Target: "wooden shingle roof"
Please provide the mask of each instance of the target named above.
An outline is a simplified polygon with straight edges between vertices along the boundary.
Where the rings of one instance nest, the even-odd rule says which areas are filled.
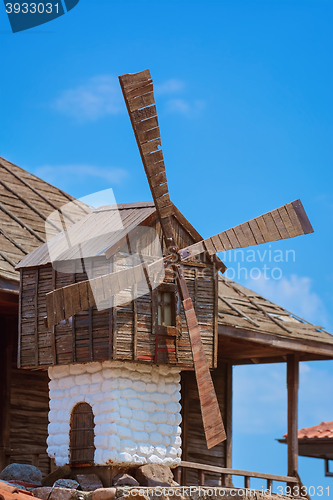
[[[333,357],[333,335],[324,330],[322,326],[313,324],[269,300],[257,293],[234,282],[223,276],[219,276],[218,314],[219,332],[221,336],[231,337],[263,344],[270,345],[276,349],[301,351],[303,353],[314,353],[325,356]]]
[[[0,157],[0,280],[19,281],[19,272],[14,269],[23,257],[45,242],[45,220],[51,212],[74,199],[71,196],[12,163]]]

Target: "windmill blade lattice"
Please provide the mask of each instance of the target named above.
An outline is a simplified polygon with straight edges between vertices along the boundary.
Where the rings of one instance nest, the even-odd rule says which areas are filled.
[[[296,200],[244,223],[194,244],[179,251],[180,257],[183,259],[197,255],[207,251],[209,255],[233,249],[246,247],[289,238],[305,234],[313,233],[313,229],[300,200]]]

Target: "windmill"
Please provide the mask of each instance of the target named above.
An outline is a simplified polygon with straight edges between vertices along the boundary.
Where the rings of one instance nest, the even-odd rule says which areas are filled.
[[[312,226],[299,199],[237,226],[182,249],[176,247],[171,221],[174,207],[170,199],[161,144],[161,139],[150,71],[146,70],[138,73],[119,76],[121,87],[160,223],[168,252],[167,256],[162,259],[165,265],[173,266],[179,291],[185,313],[192,350],[204,430],[208,449],[227,439],[216,395],[205,354],[195,311],[183,273],[181,262],[187,259],[206,252],[210,258],[218,261],[216,254],[223,251],[275,241],[313,232]],[[47,294],[46,298],[48,325],[51,327],[88,307],[96,305],[96,298],[101,290],[104,299],[112,296],[128,287],[145,279],[150,283],[160,271],[161,258],[151,263],[144,262],[131,268],[61,288]],[[114,247],[104,252],[107,258],[114,254]],[[226,268],[219,260],[219,268],[224,272]]]

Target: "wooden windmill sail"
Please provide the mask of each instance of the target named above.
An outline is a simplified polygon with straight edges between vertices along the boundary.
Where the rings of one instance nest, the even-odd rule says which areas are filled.
[[[174,211],[174,207],[170,199],[161,144],[161,139],[151,77],[149,70],[134,74],[127,74],[119,77],[120,83],[144,167],[162,229],[167,249],[170,255],[178,255],[178,262],[171,261],[169,257],[164,258],[164,262],[172,265],[176,274],[178,287],[185,313],[190,339],[197,382],[204,429],[208,448],[215,446],[226,438],[223,422],[205,354],[195,311],[182,270],[181,261],[207,251],[210,257],[219,252],[235,248],[240,248],[288,238],[314,232],[300,200],[295,201],[228,230],[182,249],[176,247],[171,221]],[[95,291],[99,290],[105,298],[111,297],[129,286],[141,281],[144,277],[148,280],[158,268],[160,260],[148,265],[143,263],[132,268],[61,288],[47,294],[47,313],[49,326],[53,326],[61,321],[95,304]],[[111,256],[111,250],[106,256]]]

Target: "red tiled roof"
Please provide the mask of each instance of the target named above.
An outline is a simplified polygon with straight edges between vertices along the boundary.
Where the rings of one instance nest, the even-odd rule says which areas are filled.
[[[300,429],[298,432],[298,439],[309,439],[328,438],[332,438],[333,440],[333,421],[329,421],[331,422],[322,422],[321,424],[307,428]],[[287,434],[285,434],[284,437],[287,437]]]
[[[2,481],[0,481],[0,498],[2,497],[3,499],[8,500],[32,500],[32,497],[36,500],[32,492],[22,490],[15,486]]]

